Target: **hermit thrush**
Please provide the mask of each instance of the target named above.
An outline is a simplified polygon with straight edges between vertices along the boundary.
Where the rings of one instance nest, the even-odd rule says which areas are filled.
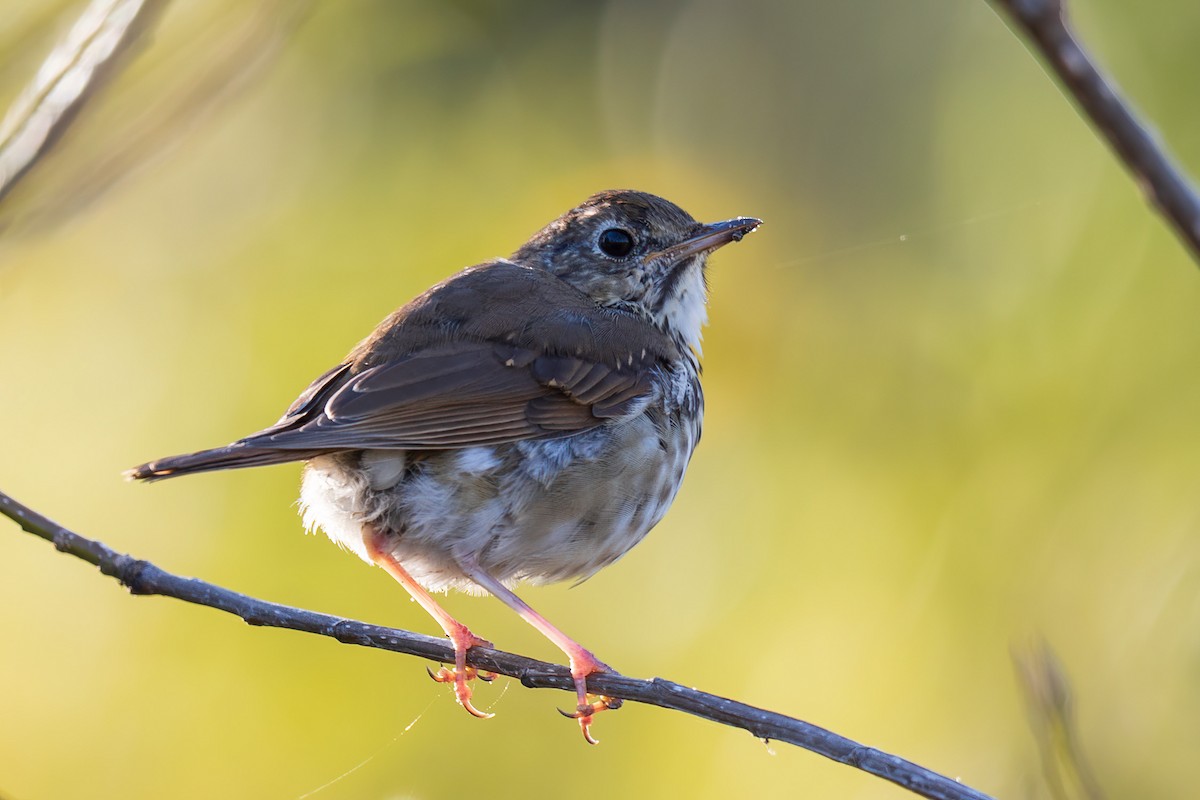
[[[152,480],[205,471],[305,461],[301,495],[305,524],[389,572],[435,618],[455,646],[455,669],[441,669],[436,678],[454,682],[458,702],[475,715],[465,655],[472,645],[491,646],[441,609],[429,593],[452,588],[491,593],[511,607],[567,654],[579,699],[575,715],[588,741],[592,714],[617,703],[608,697],[589,702],[586,677],[610,668],[528,606],[508,588],[523,580],[545,582],[586,577],[623,556],[663,517],[676,494],[701,431],[703,408],[698,351],[706,313],[705,265],[709,253],[755,229],[761,221],[742,217],[704,226],[667,200],[632,190],[599,193],[547,225],[511,256],[464,269],[390,315],[338,365],[313,382],[274,425],[225,447],[160,459],[130,470],[131,478]]]

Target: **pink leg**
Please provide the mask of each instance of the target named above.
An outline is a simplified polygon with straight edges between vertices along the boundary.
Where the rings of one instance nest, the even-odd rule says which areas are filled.
[[[442,608],[433,598],[403,567],[390,552],[384,549],[383,536],[371,526],[365,526],[364,539],[368,553],[373,562],[384,569],[405,588],[421,607],[435,619],[454,645],[455,653],[455,666],[452,672],[443,666],[436,674],[430,672],[431,676],[438,682],[454,682],[457,701],[471,714],[480,718],[488,718],[494,715],[480,711],[471,704],[472,691],[468,681],[476,677],[490,681],[494,676],[481,673],[465,664],[466,651],[475,646],[492,647],[491,643],[479,638]]]
[[[568,656],[572,676],[575,684],[578,701],[576,713],[568,715],[578,720],[585,739],[592,744],[598,743],[590,733],[590,725],[594,714],[602,710],[617,708],[622,702],[618,699],[602,696],[595,702],[589,702],[586,681],[588,674],[613,671],[591,653],[561,631],[500,582],[484,571],[471,559],[459,559],[459,566],[467,576],[518,613],[524,619],[553,643]]]

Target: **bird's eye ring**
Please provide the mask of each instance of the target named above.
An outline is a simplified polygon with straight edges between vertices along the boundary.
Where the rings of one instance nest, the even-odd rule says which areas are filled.
[[[609,228],[600,233],[597,242],[599,248],[604,254],[614,258],[622,258],[628,255],[634,249],[634,239],[632,234],[624,229],[616,228]]]

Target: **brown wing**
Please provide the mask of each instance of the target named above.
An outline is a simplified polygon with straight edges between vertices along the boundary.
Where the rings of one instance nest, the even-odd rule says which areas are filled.
[[[360,449],[449,449],[565,435],[593,428],[630,411],[654,390],[647,370],[593,363],[579,358],[548,355],[506,345],[472,342],[436,346],[351,375],[345,367],[332,371],[311,387],[276,426],[241,440],[247,447],[291,450]]]
[[[242,440],[239,445],[280,450],[389,449],[449,449],[566,435],[592,428],[630,412],[654,391],[650,375],[668,356],[673,343],[641,318],[597,306],[590,298],[551,274],[501,261],[466,269],[393,314],[341,364],[314,382],[274,426]]]
[[[628,412],[653,391],[652,371],[674,356],[674,342],[640,318],[596,305],[589,297],[550,273],[501,260],[469,268],[431,289],[389,317],[337,367],[317,378],[275,425],[240,441],[246,447],[282,450],[447,449],[563,435],[587,430]]]
[[[465,269],[391,315],[340,364],[313,382],[274,425],[226,447],[159,459],[129,471],[132,478],[154,480],[205,471],[303,460],[334,449],[448,449],[567,435],[595,427],[630,413],[654,394],[653,372],[681,353],[674,341],[635,315],[598,306],[586,295],[545,271],[500,261]]]

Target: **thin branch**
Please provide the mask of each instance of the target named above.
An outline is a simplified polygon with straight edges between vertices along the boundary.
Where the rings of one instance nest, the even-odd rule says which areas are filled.
[[[313,0],[260,0],[254,3],[232,4],[189,25],[185,35],[165,29],[162,43],[150,47],[171,6],[170,0],[92,0],[69,33],[62,38],[0,124],[0,236],[42,232],[87,208],[124,180],[184,141],[202,121],[251,87],[273,65],[313,9]],[[138,70],[128,68],[140,59]]]
[[[1066,0],[992,0],[993,4],[1004,9],[1037,50],[1083,112],[1131,172],[1150,201],[1173,228],[1195,260],[1200,261],[1200,198],[1186,176],[1172,161],[1155,135],[1140,122],[1113,84],[1104,77],[1074,35],[1067,21]]]
[[[1062,799],[1103,800],[1104,794],[1084,754],[1075,718],[1073,698],[1069,679],[1063,666],[1046,641],[1035,639],[1020,647],[1014,647],[1012,654],[1019,687],[1025,699],[1031,727],[1038,745],[1045,781],[1053,797]]]
[[[327,636],[344,643],[377,648],[425,658],[438,663],[453,662],[454,652],[447,640],[369,624],[259,600],[194,578],[183,578],[73,532],[0,492],[0,513],[12,519],[26,531],[53,543],[57,549],[97,566],[103,574],[115,577],[135,595],[160,595],[215,608],[239,617],[251,625],[284,628]],[[990,800],[985,794],[904,759],[858,743],[817,726],[793,718],[693,689],[661,678],[642,680],[611,673],[588,676],[589,689],[604,695],[689,713],[704,719],[742,729],[761,739],[790,743],[897,784],[921,796],[938,800]],[[475,647],[467,652],[468,665],[518,679],[524,687],[575,690],[568,668],[497,650]]]
[[[0,200],[4,197],[13,187],[61,137],[81,109],[120,68],[132,46],[150,30],[168,0],[93,0],[61,42],[54,49],[0,124]]]

